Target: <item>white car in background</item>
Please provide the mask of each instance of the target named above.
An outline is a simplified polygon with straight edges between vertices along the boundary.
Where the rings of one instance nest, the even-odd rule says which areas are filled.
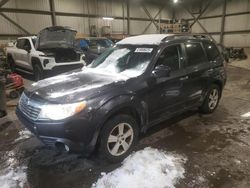
[[[38,36],[21,37],[17,39],[17,40],[13,47],[8,47],[6,52],[7,54],[7,60],[13,72],[17,71],[21,71],[27,73],[34,74],[36,81],[40,80],[48,76],[53,76],[65,72],[83,67],[85,64],[84,55],[80,49],[75,47],[75,39],[76,31],[67,27],[55,26],[57,27],[50,27],[46,28],[39,32]]]

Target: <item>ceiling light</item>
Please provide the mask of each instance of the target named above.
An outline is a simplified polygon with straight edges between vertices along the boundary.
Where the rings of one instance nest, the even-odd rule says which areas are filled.
[[[114,20],[114,18],[112,17],[104,17],[101,19],[106,20]]]
[[[174,3],[178,3],[178,0],[173,0]]]

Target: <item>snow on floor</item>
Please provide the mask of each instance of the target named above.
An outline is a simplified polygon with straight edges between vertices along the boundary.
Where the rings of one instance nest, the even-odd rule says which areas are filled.
[[[15,157],[15,152],[11,151],[10,152],[6,152],[6,157],[4,163],[1,163],[0,176],[0,187],[3,188],[22,188],[25,186],[26,178],[26,171],[27,167],[23,166],[19,166],[18,161]]]
[[[102,172],[102,177],[99,178],[97,182],[93,184],[92,188],[139,188],[174,188],[179,179],[184,178],[184,170],[183,166],[186,160],[184,157],[170,154],[164,152],[157,149],[150,148],[148,147],[143,150],[135,152],[125,159],[122,163],[121,167],[107,174]]]
[[[32,134],[28,129],[24,129],[24,130],[19,131],[18,135],[19,133],[19,137],[17,139],[16,138],[14,142],[16,142],[30,138],[32,135]]]

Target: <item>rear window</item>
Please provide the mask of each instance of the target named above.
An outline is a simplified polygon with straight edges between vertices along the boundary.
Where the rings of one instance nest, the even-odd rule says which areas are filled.
[[[204,44],[204,47],[206,51],[207,55],[209,61],[215,61],[220,55],[220,53],[217,48],[215,44],[206,42],[202,43]]]
[[[202,47],[200,43],[186,43],[185,45],[188,61],[188,66],[192,66],[197,65],[203,63],[207,61],[206,56]]]

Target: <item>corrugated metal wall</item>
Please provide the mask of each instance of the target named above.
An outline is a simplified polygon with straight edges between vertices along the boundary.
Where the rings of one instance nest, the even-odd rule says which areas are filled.
[[[77,13],[84,14],[94,14],[102,16],[121,17],[123,16],[122,0],[75,0],[55,0],[55,8],[57,12]],[[60,25],[69,26],[75,28],[80,33],[89,34],[89,25],[96,25],[100,30],[102,26],[111,26],[113,33],[120,33],[127,32],[127,21],[120,20],[116,19],[112,21],[106,21],[101,18],[73,17],[64,16],[56,16],[57,24]],[[4,13],[19,24],[25,29],[34,34],[38,32],[43,28],[52,25],[51,16],[49,15],[14,13]],[[7,8],[12,8],[49,11],[50,9],[49,0],[11,0],[2,7]],[[229,31],[250,30],[250,14],[247,15],[227,16],[225,20],[225,32]],[[228,46],[250,46],[249,34],[226,34],[224,37],[224,43]],[[227,0],[227,13],[235,13],[247,11],[250,11],[250,0]],[[201,19],[200,22],[209,32],[220,32],[221,28],[221,18],[211,18],[209,19]],[[2,17],[0,15],[0,34],[19,34],[23,32],[14,26]],[[145,18],[149,19],[147,15],[138,1],[133,1],[131,0],[130,17]],[[132,35],[142,34],[146,27],[151,22],[147,21],[141,21],[131,20],[130,31]],[[204,16],[222,15],[222,0],[215,0],[203,15]],[[176,18],[180,19],[182,18],[187,19],[192,18],[189,13],[177,5],[176,10]],[[165,7],[159,16],[162,19],[171,19],[173,15],[170,5]],[[161,6],[152,5],[146,5],[146,7],[154,18]],[[204,32],[197,22],[192,29],[193,32]],[[152,24],[145,33],[157,33],[156,27]],[[218,34],[212,36],[219,42],[220,38]],[[126,3],[124,9],[124,15],[127,16]]]
[[[123,0],[112,0],[106,1],[102,0],[54,0],[55,4],[55,8],[57,12],[88,14],[88,13],[102,16],[117,17],[123,17],[123,8],[122,6]],[[112,30],[112,33],[120,33],[127,32],[127,21],[123,21],[122,19],[116,19],[112,21],[107,21],[100,18],[75,17],[65,16],[56,16],[57,25],[69,26],[74,28],[80,33],[89,34],[89,25],[96,25],[100,34],[102,26],[111,26]],[[25,29],[31,33],[35,34],[45,27],[52,26],[51,16],[49,15],[30,14],[16,13],[4,13]],[[7,8],[11,8],[24,9],[37,10],[50,11],[49,0],[11,0],[2,7]],[[22,34],[22,32],[16,27],[0,16],[0,34]],[[142,18],[149,18],[144,11],[139,3],[136,3],[131,1],[130,14],[131,17]],[[151,22],[147,21],[139,21],[131,20],[131,35],[141,34],[144,30],[146,26]],[[170,19],[172,15],[171,10],[165,8],[159,16],[164,19]],[[160,8],[160,6],[145,6],[153,17],[156,15]],[[156,33],[157,31],[155,26],[152,24],[145,33]],[[125,2],[124,7],[124,12],[125,18],[127,15],[127,8]]]
[[[246,30],[250,30],[250,14],[243,15],[225,16],[225,32],[234,31]],[[224,42],[225,46],[244,47],[250,47],[250,38],[249,40],[250,33],[248,34],[224,34]],[[250,0],[227,0],[226,14],[235,13],[245,12],[250,11]],[[222,18],[210,18],[208,19],[203,19],[199,20],[202,25],[206,28],[208,32],[221,32],[221,24]],[[223,0],[218,0],[220,1],[215,0],[204,13],[201,17],[220,15],[222,15],[223,9]],[[177,18],[185,18],[189,19],[192,18],[191,16],[185,9],[179,8],[177,14],[176,13]],[[192,28],[192,32],[200,33],[204,33],[204,31],[197,22]],[[217,35],[212,35],[214,39],[218,42],[220,41],[220,37],[218,33]]]

